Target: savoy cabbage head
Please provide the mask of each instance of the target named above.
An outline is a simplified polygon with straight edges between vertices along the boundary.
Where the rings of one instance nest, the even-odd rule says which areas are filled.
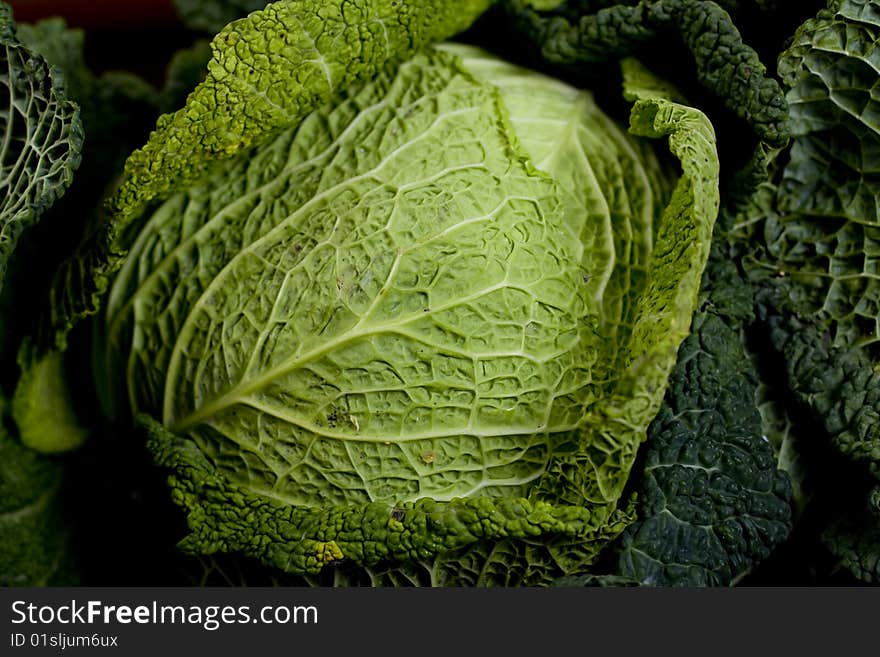
[[[632,137],[598,107],[590,93],[462,45],[417,50],[455,34],[487,8],[485,1],[412,6],[393,2],[329,7],[312,21],[302,2],[279,2],[228,26],[214,39],[207,75],[178,111],[161,117],[145,146],[134,153],[76,253],[58,268],[47,325],[48,347],[27,343],[11,412],[23,437],[57,434],[47,449],[59,450],[83,435],[61,394],[48,424],[39,402],[63,375],[63,353],[72,327],[101,308],[94,339],[94,371],[106,415],[119,426],[133,421],[147,428],[153,458],[171,472],[172,498],[186,509],[190,533],[182,546],[198,554],[241,552],[294,575],[314,575],[341,562],[370,567],[436,559],[470,546],[477,561],[507,549],[523,572],[520,583],[547,583],[557,576],[582,572],[633,517],[625,486],[695,308],[720,197],[713,129],[704,114],[671,98],[675,94],[632,61],[624,66]],[[463,582],[472,570],[451,562],[434,581]]]
[[[633,72],[633,131],[649,137],[669,136],[684,175],[669,174],[647,145],[628,136],[596,106],[590,94],[470,48],[443,47],[384,69],[367,82],[212,171],[202,182],[171,196],[147,215],[109,292],[100,343],[109,406],[149,420],[156,460],[172,468],[175,497],[189,511],[189,551],[240,551],[295,574],[315,574],[328,564],[349,560],[361,565],[428,558],[481,540],[522,539],[546,541],[560,574],[585,567],[604,542],[624,528],[629,511],[622,491],[693,311],[719,197],[712,128],[699,112],[639,88],[638,72]],[[537,89],[542,103],[529,102]]]

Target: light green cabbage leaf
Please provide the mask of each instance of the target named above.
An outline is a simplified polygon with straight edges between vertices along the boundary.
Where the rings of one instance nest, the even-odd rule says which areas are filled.
[[[880,8],[869,0],[831,0],[826,8],[798,29],[789,48],[779,58],[779,70],[789,102],[793,143],[785,158],[777,162],[778,176],[762,186],[738,215],[734,235],[745,244],[743,264],[755,288],[759,319],[773,351],[783,359],[785,384],[796,415],[806,415],[822,429],[802,433],[798,449],[806,454],[829,445],[832,449],[804,472],[806,496],[816,487],[815,507],[832,495],[825,511],[825,542],[859,578],[876,578],[876,539],[880,518],[866,501],[880,496],[880,373],[876,367],[880,340],[880,284],[877,273],[880,256],[880,100],[876,81],[880,64]],[[828,463],[837,463],[841,455],[847,470],[845,487],[826,483],[834,477]],[[853,526],[863,521],[863,538],[855,541]],[[841,520],[839,508],[860,509]]]

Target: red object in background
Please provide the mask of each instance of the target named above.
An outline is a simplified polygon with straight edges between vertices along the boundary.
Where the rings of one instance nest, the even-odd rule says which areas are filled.
[[[14,19],[23,22],[32,22],[51,16],[61,16],[65,18],[69,26],[95,29],[162,27],[177,25],[178,19],[172,5],[172,0],[5,0],[12,6]]]

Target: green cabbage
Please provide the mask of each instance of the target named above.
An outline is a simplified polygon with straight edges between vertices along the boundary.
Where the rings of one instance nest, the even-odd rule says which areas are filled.
[[[108,294],[98,357],[107,408],[116,416],[130,412],[148,426],[156,461],[170,469],[174,499],[187,509],[191,534],[182,545],[195,553],[242,552],[288,572],[305,575],[345,561],[364,566],[425,560],[468,546],[529,540],[543,546],[542,555],[517,557],[548,577],[583,570],[632,517],[623,491],[637,451],[662,399],[679,344],[688,333],[718,205],[718,172],[712,127],[700,112],[657,95],[657,82],[631,64],[628,71],[633,133],[652,138],[667,136],[681,174],[662,164],[645,143],[627,135],[599,109],[589,93],[458,45],[420,54],[383,70],[302,119],[292,113],[287,129],[215,167],[207,179],[173,195],[134,223],[141,227]],[[181,115],[195,111],[199,101],[192,95]]]
[[[4,101],[0,131],[0,280],[0,288],[6,297],[12,292],[3,290],[11,260],[20,239],[65,191],[72,181],[74,172],[79,164],[83,138],[79,107],[67,97],[64,78],[59,70],[20,41],[8,4],[0,3],[0,85]],[[0,345],[3,341],[4,326],[0,324]]]
[[[793,414],[811,423],[810,429],[795,437],[795,450],[807,455],[799,466],[821,535],[826,546],[861,580],[877,583],[880,522],[880,380],[877,363],[880,328],[880,287],[877,280],[880,197],[880,104],[876,91],[880,13],[876,3],[865,0],[834,0],[814,18],[803,23],[778,61],[790,108],[793,144],[777,165],[777,176],[766,182],[739,214],[733,236],[742,243],[743,265],[756,289],[757,312],[772,353],[782,358],[783,384]]]

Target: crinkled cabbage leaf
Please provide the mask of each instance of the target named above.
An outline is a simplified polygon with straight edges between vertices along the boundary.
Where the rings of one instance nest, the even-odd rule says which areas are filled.
[[[8,4],[0,3],[0,86],[4,100],[0,116],[0,289],[2,289],[8,265],[20,236],[61,196],[72,181],[74,171],[79,163],[83,137],[78,106],[67,98],[61,72],[24,45],[18,39]]]
[[[877,279],[880,194],[880,104],[877,97],[877,46],[880,35],[880,11],[875,3],[864,0],[833,0],[827,9],[802,25],[779,60],[779,73],[787,89],[794,140],[774,182],[765,184],[740,213],[735,234],[750,243],[742,261],[757,291],[758,315],[774,351],[786,366],[784,380],[793,404],[822,428],[801,437],[801,449],[809,451],[826,440],[850,465],[844,486],[825,481],[829,457],[814,467],[814,482],[822,487],[822,495],[848,495],[846,501],[831,503],[825,541],[861,578],[876,578],[875,558],[878,515],[865,500],[878,495],[880,474],[880,377],[876,365],[880,335],[880,286]],[[863,540],[852,540],[852,528],[858,518],[865,523]],[[858,508],[847,521],[838,521],[839,508]],[[857,552],[865,550],[862,563]]]
[[[638,494],[637,519],[603,555],[606,575],[563,579],[566,585],[590,584],[615,585],[624,582],[649,586],[729,586],[744,576],[788,537],[792,527],[792,486],[786,473],[778,469],[776,452],[763,433],[762,418],[755,404],[758,374],[743,345],[742,328],[752,317],[752,299],[749,286],[742,280],[732,259],[722,247],[725,239],[722,232],[706,268],[701,289],[702,298],[689,335],[682,344],[663,405],[650,426],[638,469],[633,472],[632,485]]]

